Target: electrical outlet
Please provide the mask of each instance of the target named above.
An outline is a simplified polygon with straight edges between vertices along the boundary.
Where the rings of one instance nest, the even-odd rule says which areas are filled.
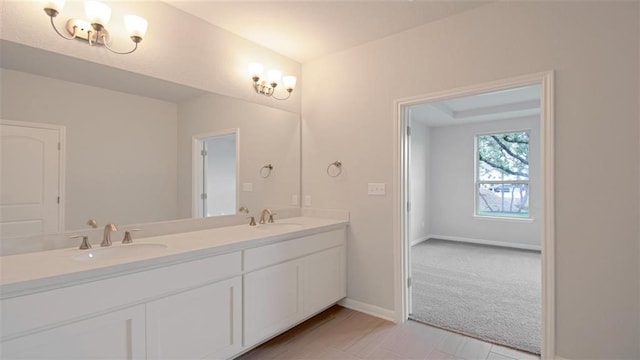
[[[310,207],[311,205],[311,197],[310,195],[306,195],[304,199],[305,205],[305,206]]]
[[[243,183],[242,186],[242,190],[246,192],[252,192],[253,190],[253,183]]]
[[[298,195],[294,194],[291,197],[291,205],[296,206],[298,205]]]
[[[386,194],[386,184],[384,183],[368,183],[368,195],[371,195],[382,196]]]

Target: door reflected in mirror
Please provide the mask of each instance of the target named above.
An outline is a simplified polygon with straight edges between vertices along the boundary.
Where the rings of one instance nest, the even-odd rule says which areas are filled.
[[[238,136],[239,128],[226,131],[199,135],[194,137],[193,168],[195,172],[193,176],[195,180],[193,201],[194,205],[194,217],[204,217],[230,215],[235,214],[237,206],[238,168]]]
[[[64,177],[60,176],[60,217],[64,219],[58,228],[63,232],[86,229],[88,219],[96,219],[99,226],[110,223],[122,226],[210,216],[234,214],[241,205],[255,211],[265,208],[297,207],[300,196],[300,118],[299,114],[204,91],[186,86],[6,41],[0,39],[3,50],[0,54],[0,119],[43,124],[65,128],[66,138],[60,145],[64,154]],[[193,138],[202,134],[223,135],[230,129],[236,129],[235,170],[231,170],[228,156],[224,179],[216,172],[207,175],[208,181],[223,184],[220,188],[204,190],[204,179],[197,185],[193,162]],[[81,77],[65,78],[71,69],[86,68]],[[260,175],[260,169],[266,164],[273,164],[271,175],[265,178]],[[204,192],[211,201],[206,203],[193,201]],[[51,234],[54,230],[43,229],[42,233]],[[235,181],[228,177],[235,172]]]

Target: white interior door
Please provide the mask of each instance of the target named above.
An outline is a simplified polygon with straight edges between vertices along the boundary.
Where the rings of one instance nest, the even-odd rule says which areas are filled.
[[[0,125],[0,238],[28,236],[62,231],[62,218],[60,202],[61,164],[60,146],[63,128],[51,126],[40,127],[36,124],[3,121]]]

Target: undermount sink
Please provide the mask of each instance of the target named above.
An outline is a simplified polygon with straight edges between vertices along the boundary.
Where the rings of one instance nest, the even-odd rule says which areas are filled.
[[[288,231],[295,230],[302,227],[303,225],[299,223],[283,222],[277,222],[273,223],[270,223],[258,225],[256,228],[260,230],[267,230]]]
[[[72,256],[72,259],[78,261],[91,261],[98,260],[119,259],[136,257],[160,253],[163,250],[167,248],[167,245],[150,243],[141,243],[137,244],[130,244],[84,250],[80,253]]]

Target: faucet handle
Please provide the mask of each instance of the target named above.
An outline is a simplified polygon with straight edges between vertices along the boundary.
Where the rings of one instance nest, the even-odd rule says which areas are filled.
[[[133,242],[131,234],[131,232],[141,231],[141,229],[131,229],[126,231],[122,241],[122,244],[128,244]]]
[[[98,224],[96,220],[94,219],[90,219],[85,223],[88,225],[93,228],[97,228],[98,226]]]
[[[256,222],[254,216],[248,216],[250,217],[246,217],[250,219],[249,226],[256,226]]]
[[[247,207],[243,206],[241,206],[238,210],[239,212],[248,214],[249,213],[249,209]]]
[[[78,235],[74,235],[76,236],[71,236],[68,238],[81,238],[83,239],[81,244],[79,248],[81,250],[90,249],[91,247],[91,245],[88,241],[88,236]]]

